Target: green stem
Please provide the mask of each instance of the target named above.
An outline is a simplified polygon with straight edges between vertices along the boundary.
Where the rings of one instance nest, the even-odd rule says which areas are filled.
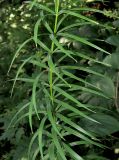
[[[57,1],[58,3],[55,4],[55,10],[56,14],[55,18],[54,31],[54,36],[57,32],[57,27],[58,21],[59,9],[59,1]],[[52,103],[53,105],[53,74],[51,66],[48,67],[50,67],[50,71],[49,75],[50,73],[49,77],[50,75],[50,81],[49,79],[50,83],[50,94]],[[52,42],[51,47],[51,49],[49,61],[51,61],[52,55],[54,50],[54,42]],[[51,64],[53,62],[49,63]]]
[[[118,112],[119,112],[118,97],[118,93],[119,85],[119,72],[117,72],[116,87],[115,90],[115,105]]]

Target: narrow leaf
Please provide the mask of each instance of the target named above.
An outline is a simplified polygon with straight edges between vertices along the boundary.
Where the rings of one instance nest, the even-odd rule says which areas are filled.
[[[43,147],[42,140],[43,130],[46,119],[46,117],[45,117],[41,120],[40,125],[38,131],[38,136],[39,148],[41,156],[41,159],[44,160],[44,159],[43,156],[44,158],[43,153]]]
[[[69,57],[75,61],[77,62],[76,59],[75,59],[70,55],[73,54],[69,51],[65,50],[62,46],[52,34],[50,37],[51,39],[58,48]]]
[[[67,33],[59,33],[59,35],[69,38],[74,39],[72,40],[78,41],[89,46],[98,50],[107,54],[111,54],[110,53],[101,48],[94,44],[81,37],[71,34]]]
[[[63,10],[59,13],[63,14],[61,13],[65,13],[72,16],[79,18],[92,23],[93,24],[97,24],[98,26],[99,23],[89,18],[78,13],[76,13],[73,11],[65,10]]]
[[[51,104],[50,106],[48,101],[47,106],[47,111],[48,117],[55,132],[63,139],[63,138],[56,125],[56,122],[52,114],[51,108]]]
[[[42,18],[41,18],[39,19],[38,19],[35,25],[34,30],[34,40],[37,47],[38,32],[39,26],[42,20]]]
[[[65,156],[65,154],[63,148],[61,146],[56,133],[55,131],[52,131],[52,135],[53,141],[56,147],[58,152],[60,155],[62,159],[63,160],[67,160]]]
[[[33,58],[32,56],[30,57],[25,60],[24,61],[19,68],[15,77],[14,81],[11,92],[11,96],[12,96],[15,85],[18,77],[21,71],[24,66],[29,60]]]
[[[64,147],[70,155],[74,158],[76,159],[74,160],[85,160],[80,156],[79,156],[74,150],[70,148],[67,144],[63,143],[64,145]]]
[[[20,46],[16,52],[13,58],[9,68],[8,70],[8,74],[7,72],[8,75],[14,62],[17,57],[18,57],[19,53],[24,46],[32,40],[34,39],[32,38],[30,38],[28,39],[20,45]]]
[[[53,11],[45,5],[40,4],[38,3],[34,3],[34,6],[40,9],[48,12],[52,14],[55,14],[55,12]]]
[[[28,150],[28,156],[29,160],[31,156],[30,152],[31,154],[32,146],[33,144],[38,135],[38,131],[36,131],[33,136],[30,142]]]
[[[87,105],[86,107],[85,105],[81,103],[76,99],[72,96],[60,88],[55,86],[54,85],[54,89],[60,93],[64,96],[69,100],[70,100],[75,103],[80,107],[84,108],[90,111],[91,111],[88,107],[87,109]]]
[[[33,102],[31,102],[33,105],[37,116],[40,121],[40,118],[38,114],[37,106],[36,101],[36,90],[39,79],[41,77],[42,71],[41,74],[38,75],[34,81],[32,91],[32,96],[31,101]]]
[[[62,121],[66,123],[80,132],[92,138],[96,139],[92,134],[88,132],[78,125],[65,116],[64,116],[60,114],[58,114],[58,116]]]
[[[29,106],[30,102],[27,103],[20,108],[19,110],[14,116],[10,122],[8,127],[7,130],[9,129],[12,124],[19,114],[21,112],[27,107]]]

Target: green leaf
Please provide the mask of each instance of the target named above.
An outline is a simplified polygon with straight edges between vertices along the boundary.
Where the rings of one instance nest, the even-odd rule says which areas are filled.
[[[36,114],[39,120],[40,120],[39,114],[38,113],[36,99],[37,95],[36,94],[36,90],[38,83],[40,76],[41,78],[42,73],[42,71],[35,79],[33,84],[32,93],[31,103],[33,104]]]
[[[70,70],[68,69],[73,70],[81,70],[86,72],[92,74],[102,77],[104,77],[106,76],[100,73],[90,69],[91,68],[85,67],[74,65],[72,65],[68,66],[70,65],[66,65],[64,66],[60,66],[61,69],[65,69]]]
[[[80,107],[84,108],[90,111],[92,111],[88,108],[86,107],[88,106],[86,106],[78,101],[78,100],[71,95],[66,92],[60,88],[56,86],[52,87],[58,92],[60,93],[69,100],[70,100],[75,103]]]
[[[65,116],[64,116],[60,114],[58,114],[58,116],[62,121],[66,123],[80,132],[92,138],[96,139],[93,135],[88,132],[78,125]],[[78,112],[79,112],[79,111],[78,110]]]
[[[38,19],[35,25],[34,30],[34,40],[37,47],[38,32],[39,26],[42,20],[42,18],[41,18],[39,19]]]
[[[70,148],[67,144],[63,143],[64,147],[66,150],[71,156],[72,157],[76,160],[84,160],[82,157],[77,154],[74,150]]]
[[[75,113],[80,116],[87,118],[87,119],[97,123],[99,123],[93,119],[82,112],[73,106],[69,105],[69,104],[56,99],[54,100],[57,104],[61,104],[63,106],[61,107],[65,107],[63,108],[71,111]]]
[[[28,153],[28,158],[31,159],[30,156],[31,158],[31,154],[32,146],[34,142],[38,135],[38,131],[36,131],[33,136],[29,144]]]
[[[16,120],[14,124],[14,127],[19,121],[23,120],[24,118],[29,117],[29,112],[28,113],[26,113],[19,117],[19,118]],[[45,111],[38,111],[38,113],[43,114],[43,115],[46,115],[46,112]],[[31,124],[29,120],[30,128],[33,134],[33,130],[32,130],[32,123]],[[33,111],[31,112],[32,115],[36,115],[35,111]],[[31,122],[32,122],[32,119],[31,119]],[[32,117],[31,117],[32,118]]]
[[[89,18],[78,13],[76,13],[73,11],[66,10],[62,10],[61,12],[62,13],[60,14],[65,13],[72,16],[79,18],[92,23],[93,24],[97,24],[98,26],[99,23]]]
[[[109,98],[107,96],[100,92],[92,89],[86,88],[88,87],[83,87],[78,85],[70,84],[71,85],[71,89],[68,90],[71,91],[80,90],[91,93],[92,94],[100,96],[105,98]]]
[[[15,77],[14,81],[11,92],[11,96],[12,96],[15,85],[18,77],[22,69],[26,63],[30,61],[33,57],[31,56],[25,60],[24,61],[19,68]]]
[[[59,21],[58,20],[57,27],[57,31],[63,22],[68,16],[69,15],[63,15]]]
[[[55,12],[51,10],[51,9],[44,5],[38,3],[34,3],[34,6],[40,9],[50,13],[53,14],[55,14]]]
[[[64,126],[66,127],[64,127],[67,132],[72,135],[76,135],[75,136],[80,138],[85,141],[85,144],[92,144],[99,147],[104,148],[104,146],[103,145],[92,140],[88,138],[82,134],[75,130],[70,127]]]
[[[109,37],[108,37],[105,41],[110,44],[117,47],[119,46],[119,35],[114,35]]]
[[[51,143],[48,150],[49,152],[49,156],[50,160],[55,160],[56,159],[55,156],[55,147],[53,143]]]
[[[32,40],[34,39],[32,38],[30,38],[28,39],[20,45],[20,46],[16,52],[13,58],[9,68],[8,70],[8,74],[7,72],[8,75],[14,62],[17,57],[18,57],[19,53],[24,46]]]
[[[35,60],[34,61],[33,59],[29,61],[29,63],[33,63],[32,64],[40,67],[41,68],[48,69],[48,68],[45,63]]]
[[[87,155],[85,158],[89,160],[110,160],[102,156],[95,155],[95,153],[94,153]]]
[[[58,33],[60,33],[67,30],[71,29],[75,27],[82,26],[83,25],[90,24],[90,22],[81,22],[83,23],[79,22],[81,23],[75,23],[67,26],[58,31]]]
[[[73,57],[73,56],[70,55],[74,53],[67,50],[65,50],[62,46],[57,40],[54,36],[55,35],[50,35],[50,37],[51,39],[58,48],[69,57],[75,61],[76,61]]]
[[[100,88],[101,91],[106,95],[111,98],[115,98],[115,89],[114,82],[110,79],[112,78],[106,77],[104,78],[98,78],[100,79],[96,82],[96,86],[99,88]]]
[[[44,158],[43,153],[43,146],[42,142],[43,136],[42,138],[43,134],[43,130],[46,119],[46,117],[45,117],[41,120],[40,125],[38,131],[38,136],[39,148],[41,156],[41,159],[44,160],[44,159],[43,156]]]
[[[67,160],[65,156],[64,150],[60,144],[60,143],[57,136],[56,132],[53,130],[52,131],[52,138],[55,145],[57,149],[57,151],[60,155],[62,159],[63,160]]]
[[[20,108],[19,110],[14,116],[11,120],[7,129],[8,130],[12,124],[19,114],[20,113],[27,107],[29,106],[30,102],[27,103]]]
[[[52,34],[53,32],[50,26],[47,22],[48,21],[44,21],[44,23],[43,23],[46,28],[49,32],[50,33]]]
[[[119,20],[115,20],[113,23],[113,24],[115,27],[119,27]]]
[[[36,160],[37,155],[38,157],[39,151],[39,146],[35,151],[33,156],[32,159],[32,160]]]
[[[70,87],[70,86],[66,80],[61,76],[58,70],[53,63],[52,59],[51,58],[50,56],[48,62],[50,70],[57,75],[57,77],[63,81],[66,85]]]
[[[78,81],[83,82],[83,83],[93,87],[97,89],[100,89],[98,87],[90,83],[83,79],[76,76],[71,73],[66,71],[67,70],[62,70],[63,73],[69,77]]]
[[[113,16],[111,11],[111,14],[109,11],[107,14],[106,10],[103,11],[98,9],[92,8],[80,7],[78,8],[73,8],[70,10],[77,11],[86,11],[93,12],[100,13],[108,17],[108,16],[112,16],[114,18],[118,18],[118,16],[114,15]],[[99,0],[99,1],[100,1],[101,0]]]
[[[29,106],[29,111],[28,115],[29,119],[29,123],[32,134],[33,132],[33,128],[32,124],[33,126],[32,121],[33,108],[33,103],[31,102]]]
[[[101,48],[94,44],[81,37],[71,34],[67,33],[59,33],[58,35],[62,36],[73,39],[73,40],[78,41],[89,46],[98,50],[107,54],[111,54],[110,53]]]
[[[50,53],[50,49],[41,41],[38,39],[37,40],[37,44],[43,48],[43,49],[49,53]]]
[[[105,57],[107,58],[104,59],[104,63],[106,63],[110,65],[111,65],[111,67],[115,69],[119,69],[119,53],[117,52],[118,53],[113,53],[110,55]]]
[[[95,113],[97,114],[93,114],[89,116],[95,119],[101,123],[99,124],[97,124],[87,120],[88,119],[83,119],[80,121],[81,127],[82,125],[84,129],[87,130],[88,130],[98,135],[99,136],[103,137],[107,135],[109,135],[115,132],[118,132],[119,130],[119,121],[115,118],[109,115],[101,113]]]
[[[100,61],[86,55],[85,53],[75,52],[76,56],[79,56],[80,57],[88,60],[94,62],[104,65],[110,67],[110,64]]]
[[[50,121],[53,128],[56,133],[63,139],[64,139],[60,132],[59,132],[56,121],[52,114],[52,108],[50,107],[53,107],[49,104],[49,100],[47,103],[47,112],[49,121]]]
[[[17,78],[16,81],[20,81],[28,83],[33,83],[34,81],[34,79],[30,78]],[[16,79],[12,79],[10,80],[14,80]]]

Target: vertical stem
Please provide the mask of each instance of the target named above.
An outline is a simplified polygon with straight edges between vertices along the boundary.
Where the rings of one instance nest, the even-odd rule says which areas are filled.
[[[115,92],[115,104],[117,111],[119,111],[118,100],[118,94],[119,82],[119,70],[117,73],[116,85]]]
[[[54,36],[57,32],[57,25],[58,21],[59,9],[59,0],[56,0],[55,5],[55,18],[54,31]],[[50,82],[50,94],[52,103],[53,105],[53,72],[51,66],[49,66],[50,68],[50,73],[49,74],[50,78],[49,82],[50,80],[49,84]],[[52,42],[51,47],[51,51],[49,57],[50,55],[49,60],[51,62],[50,65],[52,62],[52,56],[54,49],[54,42]]]

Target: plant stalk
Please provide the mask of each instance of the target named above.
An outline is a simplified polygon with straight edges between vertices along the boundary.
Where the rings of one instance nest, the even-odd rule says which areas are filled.
[[[57,29],[58,20],[59,12],[59,0],[57,0],[55,3],[55,14],[56,12],[55,17],[54,31],[55,32],[53,32],[55,36],[57,32]],[[52,103],[53,105],[53,72],[51,66],[49,66],[50,68],[50,74],[49,72],[50,80],[49,79],[50,86],[50,95]],[[51,47],[51,49],[49,61],[53,60],[52,59],[52,55],[54,50],[54,42],[52,42]]]

